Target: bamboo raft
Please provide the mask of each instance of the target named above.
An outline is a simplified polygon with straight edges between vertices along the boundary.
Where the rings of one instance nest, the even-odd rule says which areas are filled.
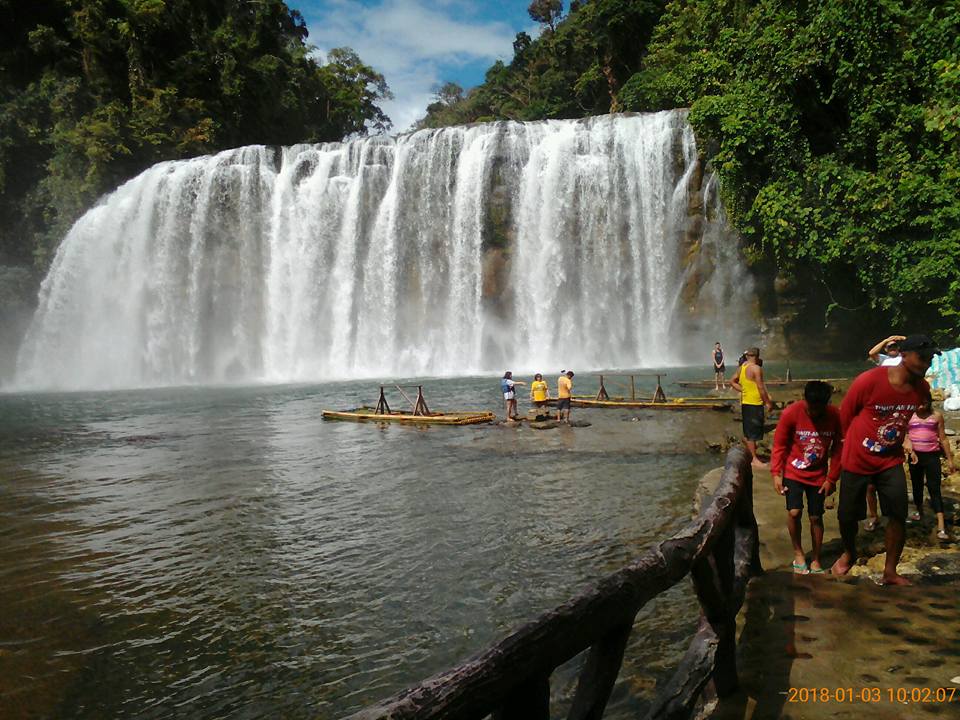
[[[801,387],[811,380],[818,380],[828,383],[833,384],[847,380],[847,378],[806,378],[802,379],[778,380],[779,379],[764,380],[764,384],[769,387]],[[715,388],[715,380],[697,380],[695,381],[676,381],[677,386],[688,388],[703,389]],[[730,383],[725,381],[728,388]]]
[[[587,395],[571,395],[571,406],[583,408],[680,410],[716,410],[721,411],[730,410],[737,399],[733,397],[723,398],[704,397],[688,398],[667,398],[662,388],[661,381],[663,373],[650,375],[657,377],[657,384],[652,398],[638,398],[636,392],[635,375],[623,375],[630,380],[630,396],[609,396],[605,386],[605,375],[599,375],[600,387],[595,396]],[[547,403],[555,406],[558,398],[548,398]]]
[[[674,398],[659,401],[613,397],[601,400],[588,396],[572,396],[571,401],[571,407],[590,408],[613,408],[671,410],[700,410],[709,409],[721,411],[726,411],[732,409],[733,403],[728,400],[709,400],[698,398]],[[551,405],[556,405],[558,398],[549,398],[547,402]]]
[[[413,405],[412,412],[392,411],[385,398],[384,387],[380,385],[380,395],[376,408],[363,407],[345,411],[323,410],[321,415],[324,420],[363,422],[382,422],[408,424],[420,424],[454,426],[461,426],[493,422],[496,418],[492,412],[483,411],[433,412],[429,410],[423,397],[422,386],[418,386],[417,400],[412,402],[398,385],[397,388],[407,401]]]
[[[365,407],[347,411],[341,411],[323,410],[322,417],[326,420],[334,420],[360,422],[384,422],[457,426],[485,423],[495,420],[494,413],[484,411],[419,414],[417,415],[394,411],[387,413],[377,413],[375,408]]]

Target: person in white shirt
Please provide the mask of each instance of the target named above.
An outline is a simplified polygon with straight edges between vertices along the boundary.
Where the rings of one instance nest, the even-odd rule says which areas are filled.
[[[902,360],[900,353],[899,342],[905,339],[905,336],[899,335],[892,335],[877,343],[868,353],[869,360],[880,366],[895,366],[900,364]]]

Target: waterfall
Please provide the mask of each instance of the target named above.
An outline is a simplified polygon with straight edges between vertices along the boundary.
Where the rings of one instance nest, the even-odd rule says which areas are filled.
[[[397,137],[281,148],[254,146],[152,167],[107,196],[76,223],[62,243],[40,291],[39,306],[18,354],[17,387],[82,389],[203,383],[313,381],[342,378],[480,374],[493,372],[661,366],[701,360],[730,321],[731,310],[749,308],[751,292],[736,239],[723,220],[714,178],[703,170],[684,111],[639,115],[612,115],[573,121],[505,122],[421,131]]]

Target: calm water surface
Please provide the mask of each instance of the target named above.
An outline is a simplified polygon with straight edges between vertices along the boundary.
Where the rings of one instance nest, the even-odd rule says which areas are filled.
[[[721,459],[706,452],[706,441],[737,431],[729,413],[676,414],[573,410],[592,427],[540,431],[489,426],[429,429],[323,422],[320,410],[376,402],[369,382],[332,385],[148,390],[107,393],[0,395],[0,718],[331,718],[343,716],[457,662],[626,563],[688,520],[695,482]],[[610,717],[634,717],[679,658],[696,622],[695,602],[686,582],[649,604],[638,620]],[[502,413],[496,379],[425,380],[434,409],[489,409]],[[576,662],[554,676],[554,692],[560,702],[572,692]],[[591,389],[592,379],[583,377],[577,390]],[[704,375],[691,369],[672,377]],[[393,406],[405,404],[394,391]]]

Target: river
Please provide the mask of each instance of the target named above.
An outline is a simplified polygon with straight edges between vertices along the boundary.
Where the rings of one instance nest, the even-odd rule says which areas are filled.
[[[322,408],[347,408],[376,401],[376,387],[366,383],[187,388],[81,393],[0,395],[0,568],[0,716],[95,718],[331,718],[343,716],[463,659],[624,564],[688,520],[696,481],[722,458],[707,451],[706,441],[737,433],[731,414],[572,410],[592,426],[541,431],[491,426],[452,428],[383,427],[321,421]],[[677,662],[696,623],[696,602],[686,582],[647,605],[638,620],[608,716],[635,717]],[[434,409],[490,409],[502,415],[497,378],[421,379]],[[576,661],[553,676],[553,691],[559,703],[572,694]],[[668,370],[671,378],[703,376],[703,369]],[[593,377],[576,378],[580,392],[596,388]]]

